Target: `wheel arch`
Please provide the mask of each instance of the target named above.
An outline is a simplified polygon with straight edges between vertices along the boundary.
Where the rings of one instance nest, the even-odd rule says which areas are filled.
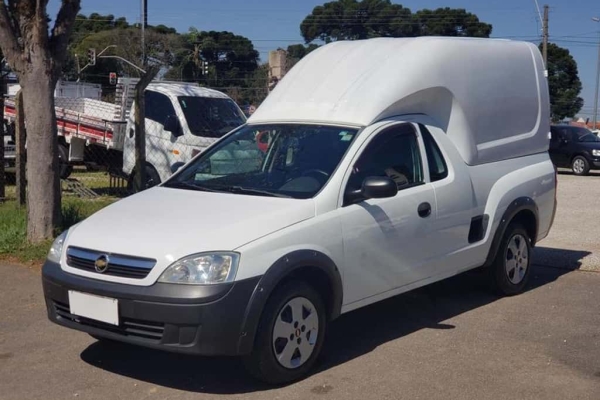
[[[343,297],[343,289],[341,276],[337,267],[331,258],[320,252],[312,250],[297,250],[282,257],[273,264],[262,277],[255,289],[247,306],[241,329],[238,350],[239,354],[247,354],[252,350],[260,320],[265,307],[274,290],[287,281],[297,279],[302,280],[313,286],[323,298],[327,313],[328,320],[332,320],[340,316]]]
[[[531,241],[531,247],[535,246],[539,229],[539,216],[538,207],[534,200],[529,197],[519,197],[510,203],[503,215],[494,236],[484,267],[489,267],[493,262],[496,257],[498,251],[503,237],[509,225],[514,222],[518,222],[522,224],[530,237]]]
[[[590,161],[588,157],[585,152],[579,151],[574,153],[573,153],[570,159],[570,164],[571,166],[576,157],[581,157],[583,158],[589,163]]]

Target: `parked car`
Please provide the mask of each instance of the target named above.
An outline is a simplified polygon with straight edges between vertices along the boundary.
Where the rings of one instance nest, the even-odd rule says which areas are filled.
[[[551,127],[551,138],[549,148],[549,153],[553,163],[558,167],[571,169],[575,175],[587,175],[591,169],[600,169],[600,138],[588,129],[581,127],[565,125],[555,125]]]
[[[59,325],[89,333],[100,340],[109,339],[157,349],[201,355],[234,355],[243,357],[250,373],[267,382],[281,384],[305,377],[319,356],[328,327],[339,315],[481,266],[498,293],[511,296],[524,291],[531,273],[532,248],[550,232],[556,207],[556,174],[548,153],[549,97],[542,56],[534,44],[503,40],[451,38],[388,38],[337,42],[320,47],[293,67],[246,123],[221,138],[159,185],[113,204],[58,236],[43,267],[43,285],[49,319]]]

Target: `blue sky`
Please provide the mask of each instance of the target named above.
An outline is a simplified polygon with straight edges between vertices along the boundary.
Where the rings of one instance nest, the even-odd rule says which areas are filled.
[[[317,5],[323,4],[326,0],[149,0],[148,23],[154,25],[163,24],[184,32],[193,26],[201,30],[227,30],[252,39],[257,50],[261,52],[261,57],[264,61],[269,50],[302,42],[299,26],[304,17]],[[596,65],[600,35],[600,24],[592,21],[593,16],[600,16],[600,2],[596,0],[546,0],[550,7],[550,40],[569,49],[578,63],[580,76],[583,84],[582,96],[586,102],[580,115],[591,116],[594,101]],[[540,39],[541,28],[534,0],[409,0],[405,1],[394,1],[414,11],[425,8],[449,7],[466,9],[476,14],[481,20],[493,25],[493,37],[507,37],[524,40],[536,41]],[[131,22],[139,22],[141,0],[82,0],[82,13],[87,14],[94,12],[124,16]],[[55,16],[60,0],[49,0],[49,13]],[[545,1],[540,0],[540,8]]]

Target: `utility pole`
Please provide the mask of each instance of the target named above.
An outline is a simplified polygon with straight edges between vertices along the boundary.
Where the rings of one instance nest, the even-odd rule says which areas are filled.
[[[549,18],[549,6],[544,4],[543,30],[543,56],[546,73],[547,74],[548,65],[547,52],[548,48],[549,32],[548,26]]]
[[[142,7],[141,30],[141,35],[142,57],[142,63],[143,67],[146,67],[145,41],[145,31],[147,27],[148,4],[147,0],[142,0]]]
[[[598,57],[596,78],[595,99],[593,117],[593,129],[598,129],[597,125],[598,119],[597,121],[598,115],[598,100],[600,85],[600,38],[599,36],[598,51]],[[594,17],[592,21],[600,23],[600,17]]]

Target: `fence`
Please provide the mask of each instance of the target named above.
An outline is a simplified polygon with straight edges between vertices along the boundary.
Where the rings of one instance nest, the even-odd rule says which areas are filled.
[[[136,135],[133,99],[135,80],[119,80],[113,102],[81,97],[55,97],[55,103],[59,165],[63,194],[85,197],[95,197],[104,195],[126,196],[143,188],[136,184],[139,172],[136,166]],[[145,93],[145,169],[146,181],[143,187],[149,187],[165,181],[180,166],[205,149],[226,133],[245,122],[246,117],[237,104],[230,98],[221,93],[192,84],[156,82],[150,84]],[[8,97],[5,102],[4,110],[5,128],[5,162],[9,184],[14,183],[16,128],[18,113],[14,97]]]

